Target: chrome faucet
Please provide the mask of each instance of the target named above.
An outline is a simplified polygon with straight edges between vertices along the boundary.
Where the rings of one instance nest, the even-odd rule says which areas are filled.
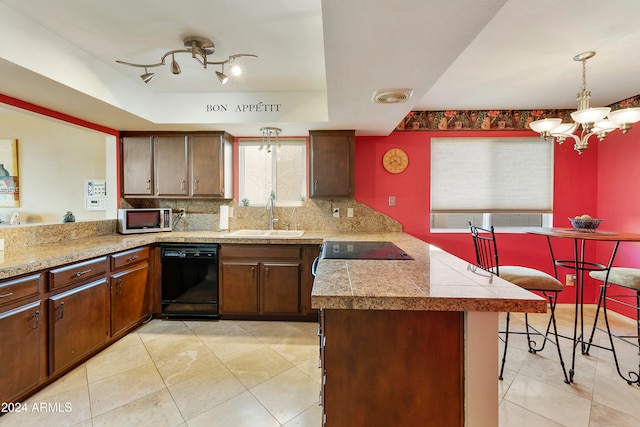
[[[274,222],[278,222],[278,218],[274,218],[274,199],[272,195],[267,199],[266,208],[269,212],[269,230],[274,230]]]

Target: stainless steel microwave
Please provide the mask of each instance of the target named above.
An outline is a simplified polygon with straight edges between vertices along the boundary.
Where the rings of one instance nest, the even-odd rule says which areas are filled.
[[[122,234],[147,233],[154,232],[172,231],[172,209],[168,208],[146,208],[142,209],[118,209],[118,232]]]

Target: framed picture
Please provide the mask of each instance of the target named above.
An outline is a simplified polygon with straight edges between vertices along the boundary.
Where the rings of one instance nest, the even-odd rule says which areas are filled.
[[[20,207],[19,186],[18,155],[18,144],[16,139],[0,139],[0,207]]]

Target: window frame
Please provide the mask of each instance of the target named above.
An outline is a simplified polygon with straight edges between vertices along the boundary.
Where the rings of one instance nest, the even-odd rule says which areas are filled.
[[[544,227],[552,227],[553,219],[554,157],[554,147],[552,141],[545,141],[538,138],[524,137],[483,137],[461,138],[441,137],[443,138],[432,138],[430,150],[431,155],[430,174],[430,211],[429,232],[436,233],[467,232],[469,227],[459,228],[459,224],[451,228],[434,227],[434,215],[466,214],[477,217],[482,214],[482,224],[476,224],[486,228],[491,227],[493,214],[507,215],[512,214],[540,215],[540,224]],[[467,206],[460,209],[433,209],[434,186],[439,179],[434,179],[434,171],[433,162],[438,160],[434,153],[434,142],[445,145],[449,140],[458,143],[484,143],[491,150],[496,150],[500,147],[499,143],[516,143],[521,141],[530,144],[549,144],[545,149],[537,150],[539,156],[543,156],[542,172],[545,176],[543,185],[539,186],[543,191],[545,201],[540,203],[547,203],[548,208],[512,208],[504,209],[486,206],[480,207]],[[455,184],[455,188],[461,188],[468,182],[474,182],[469,177],[474,177],[473,172],[467,174],[463,173],[457,174],[447,174],[447,179],[458,178]],[[513,232],[520,232],[530,226],[496,226],[497,230]],[[465,170],[460,168],[456,169],[451,164],[439,170]],[[525,165],[531,164],[528,155],[520,159]],[[467,160],[460,160],[460,154],[456,154],[456,164],[463,163]],[[485,167],[480,171],[495,170],[495,163],[491,163],[492,169]],[[471,159],[476,160],[471,156],[465,156]],[[516,189],[520,192],[521,185]],[[494,155],[488,154],[492,159]],[[452,154],[457,150],[453,149]]]
[[[301,182],[300,193],[303,198],[296,201],[284,201],[278,200],[277,195],[274,201],[274,206],[287,207],[296,207],[303,206],[307,196],[307,157],[308,151],[306,138],[302,137],[297,137],[293,138],[279,138],[279,142],[281,146],[292,145],[298,146],[302,148]],[[261,146],[263,142],[261,137],[244,137],[238,139],[238,194],[239,202],[245,198],[244,185],[244,172],[245,168],[244,153],[244,149],[248,147],[255,147],[256,150]],[[271,176],[272,178],[272,193],[277,186],[277,157],[276,152],[277,148],[272,146]],[[267,197],[264,201],[256,202],[250,201],[250,206],[266,207]]]

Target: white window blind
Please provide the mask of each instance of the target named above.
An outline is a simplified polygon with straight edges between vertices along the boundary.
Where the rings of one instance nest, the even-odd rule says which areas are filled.
[[[431,142],[431,212],[536,212],[545,213],[552,212],[553,188],[553,144],[551,139],[546,141],[538,138],[433,138]]]

